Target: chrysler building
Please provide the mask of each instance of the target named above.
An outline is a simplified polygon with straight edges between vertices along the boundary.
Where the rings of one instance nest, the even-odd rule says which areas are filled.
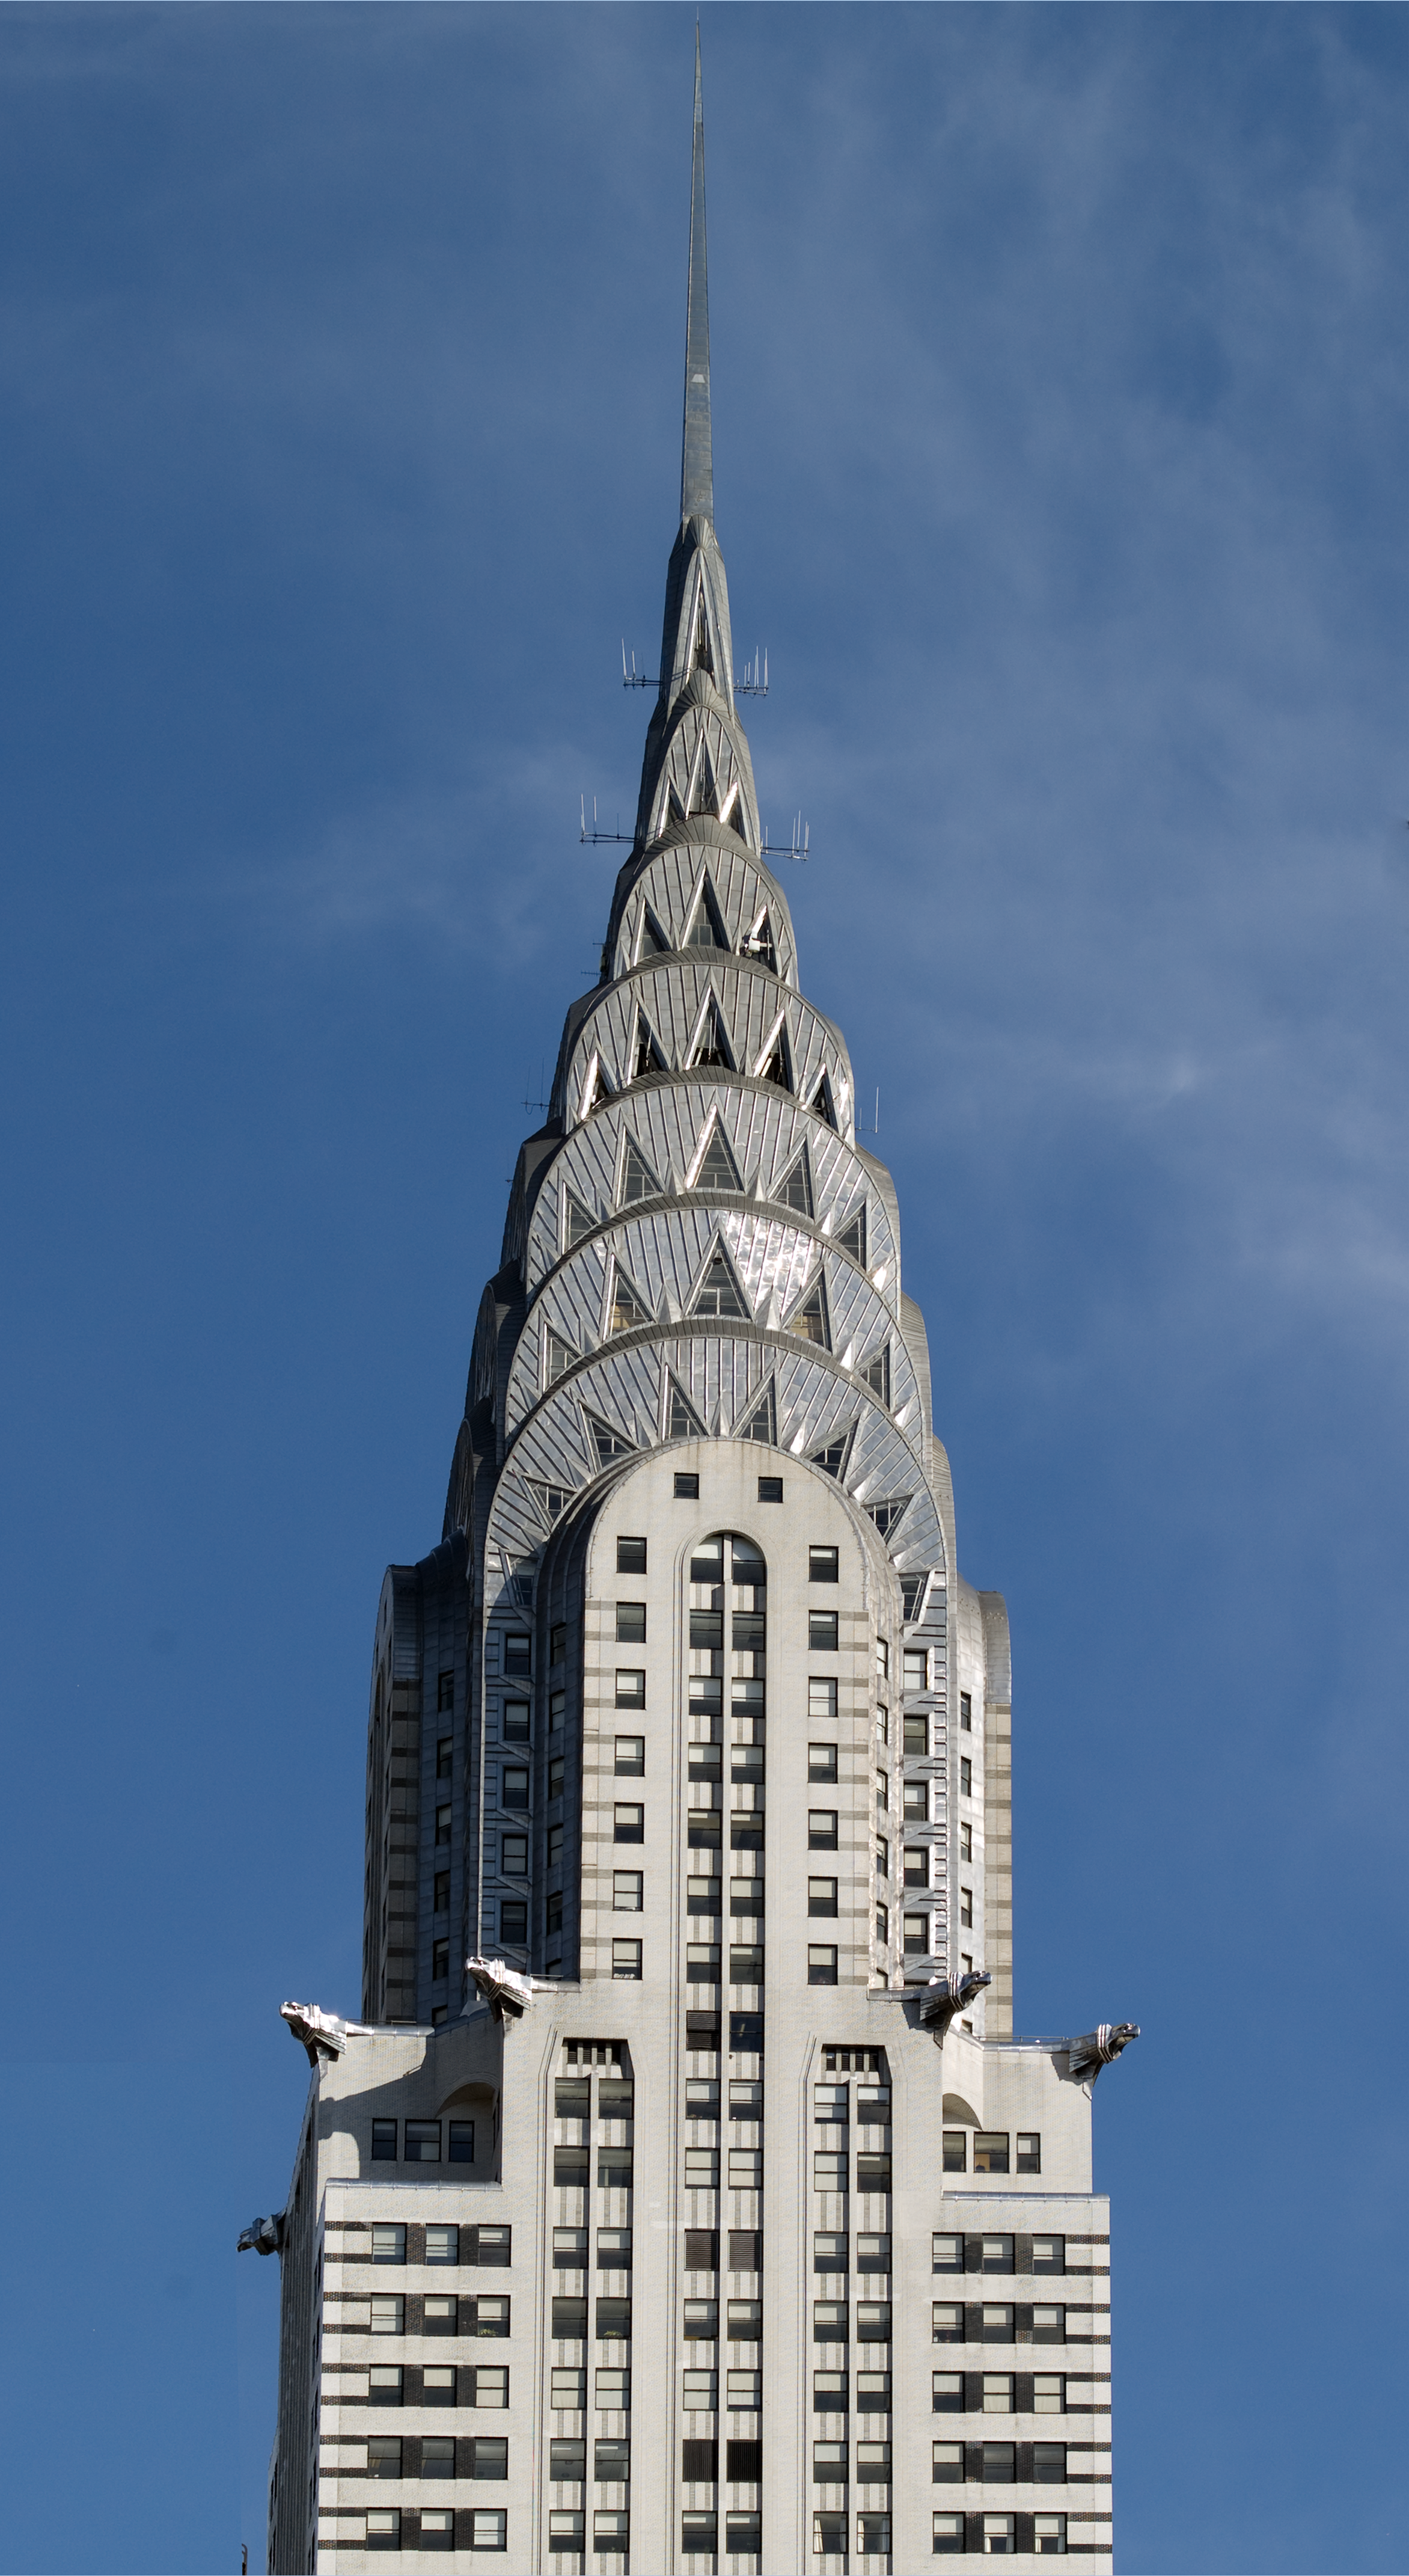
[[[1004,1599],[964,1581],[923,1315],[905,1284],[896,1186],[858,1136],[853,1072],[842,1031],[806,998],[790,905],[762,835],[713,506],[703,129],[697,49],[681,497],[634,834],[611,897],[596,984],[568,1007],[545,1124],[519,1150],[497,1272],[482,1291],[439,1546],[387,1573],[376,1618],[367,1741],[361,2013],[285,2005],[313,2072],[287,2205],[241,2241],[281,2259],[280,2394],[269,2498],[269,2567],[347,2571],[407,2550],[515,2576],[907,2576],[939,2554],[1112,2561],[1109,2204],[1092,2191],[1092,2088],[1134,2027],[1028,2039],[1013,2035],[1011,1651]]]

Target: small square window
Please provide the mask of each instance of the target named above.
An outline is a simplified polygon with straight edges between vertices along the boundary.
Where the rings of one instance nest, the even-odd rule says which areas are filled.
[[[404,2264],[406,2260],[406,2232],[405,2225],[378,2223],[372,2227],[372,2261],[377,2264]]]
[[[585,2440],[572,2437],[552,2437],[550,2441],[549,2474],[553,2482],[580,2482],[585,2478],[586,2456]]]
[[[816,1583],[836,1583],[839,1579],[839,1552],[837,1547],[811,1545],[809,1549],[809,1581]]]
[[[966,2339],[966,2318],[963,2303],[937,2302],[932,2304],[932,2340],[937,2343],[963,2343]]]
[[[438,2163],[441,2158],[441,2123],[437,2120],[408,2120],[405,2124],[404,2159],[409,2162]]]
[[[1065,2237],[1060,2235],[1034,2235],[1032,2242],[1032,2267],[1034,2274],[1059,2275],[1065,2273]]]
[[[981,2268],[987,2274],[1012,2274],[1015,2269],[1015,2238],[1010,2235],[984,2236],[981,2241]]]
[[[505,1674],[527,1674],[531,1669],[531,1641],[528,1635],[518,1632],[510,1632],[504,1638],[502,1668]]]
[[[503,1875],[513,1877],[526,1876],[528,1869],[528,1837],[522,1833],[502,1833],[501,1838],[501,1870]]]
[[[369,2403],[378,2406],[400,2406],[403,2401],[403,2371],[400,2365],[373,2365],[369,2371]]]
[[[453,2437],[422,2437],[422,2478],[437,2479],[453,2479],[455,2472],[455,2445]]]
[[[369,2509],[366,2518],[366,2543],[368,2550],[401,2550],[401,2515],[399,2509]]]
[[[714,2556],[717,2548],[717,2513],[713,2510],[700,2509],[682,2511],[681,2528],[681,2548],[683,2554]],[[687,2443],[684,2448],[688,2452],[700,2446]]]
[[[530,1710],[528,1701],[512,1700],[504,1703],[502,1713],[501,1734],[504,1741],[519,1743],[527,1743],[530,1733]]]
[[[617,1912],[640,1913],[643,1909],[643,1872],[617,1871],[613,1875],[613,1910]]]
[[[674,1476],[674,1494],[677,1499],[699,1500],[699,1475],[677,1471]]]
[[[808,1986],[834,1986],[838,1983],[837,1950],[835,1946],[813,1944],[808,1947]]]
[[[932,2235],[932,2270],[937,2273],[963,2273],[965,2268],[964,2238],[960,2233],[938,2232]]]
[[[1032,2475],[1034,2483],[1067,2483],[1067,2458],[1065,2445],[1053,2443],[1038,2443],[1033,2445]]]
[[[808,1615],[808,1650],[834,1652],[838,1651],[838,1613],[834,1611],[810,1609]]]
[[[903,1678],[904,1688],[907,1693],[922,1692],[928,1688],[928,1654],[925,1648],[907,1648],[903,1649]]]
[[[761,2055],[764,2047],[764,2017],[760,2011],[730,2011],[729,2020],[729,2044],[731,2052],[743,2054]]]
[[[963,2554],[966,2548],[966,2530],[965,2517],[962,2512],[935,2513],[932,2519],[932,2554]]]
[[[614,1807],[614,1840],[618,1843],[638,1843],[644,1841],[644,1809],[643,1805],[617,1802]]]
[[[501,1772],[501,1803],[508,1810],[527,1809],[529,1805],[529,1774],[527,1769],[509,1765],[504,1765]]]
[[[986,2554],[1014,2554],[1016,2549],[1015,2515],[985,2514],[983,2518],[983,2549]]]
[[[835,1677],[812,1676],[808,1681],[808,1716],[813,1719],[835,1720],[837,1713],[837,1681]]]
[[[1034,2554],[1067,2554],[1067,2518],[1065,2514],[1037,2514],[1034,2523]]]
[[[1009,2171],[1009,2133],[979,2131],[975,2133],[973,2170],[977,2173],[1003,2174]]]
[[[942,2372],[932,2374],[932,2406],[934,2412],[964,2412],[964,2379],[962,2373]]]
[[[758,1480],[758,1501],[766,1503],[783,1503],[783,1478],[775,1476],[761,1476]]]
[[[370,2477],[382,2479],[400,2479],[402,2472],[402,2443],[400,2437],[370,2437],[367,2446],[367,2470]]]
[[[474,2393],[473,2403],[478,2410],[506,2410],[509,2403],[509,2375],[507,2367],[479,2367],[472,2374]],[[449,2376],[453,2382],[454,2375],[452,2371]],[[428,2380],[431,2375],[428,2371],[425,2376]]]
[[[643,1536],[618,1536],[616,1544],[616,1570],[620,1573],[644,1574],[647,1570],[647,1539]]]
[[[836,1916],[838,1908],[838,1881],[834,1878],[810,1877],[808,1881],[808,1912],[810,1916]]]
[[[842,2512],[819,2512],[814,2515],[813,2536],[813,2554],[825,2557],[845,2557],[847,2518]]]
[[[726,2391],[728,2410],[734,2413],[746,2412],[757,2413],[761,2411],[761,2371],[745,2369],[732,2369],[727,2372]]]
[[[614,1939],[612,1945],[612,1976],[615,1981],[640,1981],[642,1976],[642,1943],[638,1940],[626,1940]]]
[[[838,1845],[838,1811],[813,1809],[808,1812],[808,1840],[810,1849],[836,1849]]]
[[[644,1643],[646,1639],[646,1604],[634,1602],[618,1602],[616,1606],[616,1636],[618,1642]]]
[[[645,1768],[645,1739],[640,1736],[619,1736],[615,1740],[615,1771],[618,1776],[643,1776]]]
[[[972,1698],[970,1692],[960,1692],[960,1726],[963,1731],[972,1731]]]
[[[965,2475],[965,2457],[963,2443],[933,2442],[932,2447],[932,2482],[937,2483],[962,2483]]]
[[[982,2382],[983,2412],[1006,2413],[1013,2412],[1013,2378],[1011,2374],[984,2375]]]
[[[866,2513],[858,2516],[858,2549],[861,2555],[881,2555],[889,2553],[891,2542],[891,2523],[889,2514]]]
[[[420,2518],[420,2546],[423,2551],[453,2551],[455,2545],[453,2509],[423,2509]]]
[[[646,1702],[645,1686],[646,1678],[644,1669],[618,1668],[616,1672],[616,1687],[615,1704],[618,1709],[644,1709]]]
[[[528,1937],[527,1906],[526,1900],[506,1899],[500,1902],[500,1937],[502,1942],[517,1946],[525,1945]]]
[[[453,2120],[449,2122],[448,2151],[448,2161],[467,2163],[473,2163],[475,2129],[473,2121]]]
[[[1040,2134],[1018,2132],[1016,2138],[1016,2171],[1020,2174],[1039,2174],[1041,2170],[1041,2143]]]
[[[506,2534],[507,2514],[501,2510],[486,2511],[475,2509],[470,2516],[470,2545],[473,2550],[504,2551],[507,2546]]]
[[[1059,2414],[1066,2411],[1066,2381],[1064,2375],[1040,2374],[1034,2377],[1033,2412],[1039,2414]]]
[[[427,2225],[426,2234],[425,2260],[428,2265],[459,2265],[459,2227],[452,2224]]]
[[[598,2438],[594,2444],[594,2478],[599,2483],[627,2483],[630,2476],[630,2441],[624,2438]]]

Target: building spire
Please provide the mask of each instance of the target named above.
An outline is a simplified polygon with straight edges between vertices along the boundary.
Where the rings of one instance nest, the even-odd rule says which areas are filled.
[[[697,19],[689,271],[682,472],[682,520],[698,514],[712,521],[713,505],[705,203],[705,176],[700,33]]]

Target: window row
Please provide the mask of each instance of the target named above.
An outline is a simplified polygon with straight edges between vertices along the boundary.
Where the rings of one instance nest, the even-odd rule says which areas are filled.
[[[814,2152],[813,2167],[814,2189],[826,2193],[845,2193],[848,2188],[849,2155],[844,2151],[818,2150]],[[856,2188],[858,2192],[889,2192],[891,2187],[891,2158],[889,2154],[878,2152],[858,2152],[856,2159]]]
[[[366,2304],[369,2314],[365,2330],[373,2335],[424,2334],[428,2336],[507,2336],[510,2330],[510,2302],[508,2297],[457,2298],[453,2296],[414,2298],[409,2301],[401,2294],[374,2295]],[[365,2303],[344,2301],[341,2321],[344,2332],[360,2331],[353,2309]]]
[[[557,2412],[582,2412],[587,2402],[587,2370],[582,2366],[562,2365],[551,2368],[549,2399],[551,2408]],[[593,2377],[594,2404],[600,2412],[629,2411],[631,2400],[631,2373],[629,2367],[603,2367],[595,2370]]]
[[[559,2189],[582,2190],[587,2188],[590,2175],[590,2152],[587,2146],[560,2144],[554,2147],[554,2186]],[[630,2146],[601,2145],[597,2154],[597,2181],[599,2188],[613,2190],[631,2188],[633,2173],[633,2152]]]
[[[1063,2514],[1026,2515],[938,2513],[933,2516],[933,2554],[1067,2554],[1067,2517]]]
[[[616,1569],[618,1573],[645,1574],[648,1566],[648,1543],[645,1536],[619,1535],[616,1542]],[[810,1545],[809,1550],[809,1579],[814,1582],[836,1583],[839,1579],[839,1552],[836,1546]],[[561,1631],[555,1627],[553,1635],[555,1641],[561,1637]],[[722,1563],[717,1551],[711,1565]]]
[[[552,2298],[550,2325],[554,2342],[586,2340],[588,2324],[588,2303],[585,2297],[559,2295]],[[602,2296],[595,2301],[595,2334],[598,2341],[630,2341],[632,2327],[632,2304],[630,2298]]]
[[[976,2173],[1005,2174],[1014,2169],[1018,2174],[1038,2174],[1041,2169],[1041,2142],[1039,2133],[1015,2133],[1016,2157],[1010,2161],[1010,2150],[1014,2143],[1009,2132],[972,2132],[972,2170]],[[945,2129],[942,2133],[942,2167],[945,2172],[963,2172],[969,2169],[969,2133],[962,2129]]]
[[[981,2481],[985,2483],[1067,2483],[1067,2446],[1056,2442],[963,2444],[958,2442],[935,2442],[932,2446],[932,2478],[934,2483]]]
[[[369,2371],[368,2403],[373,2406],[465,2407],[498,2410],[509,2407],[509,2372],[507,2367],[457,2366],[372,2365]]]
[[[452,2224],[432,2224],[422,2230],[410,2229],[410,2260],[431,2265],[475,2265],[506,2268],[511,2262],[512,2232],[509,2226],[460,2226]],[[405,2224],[376,2222],[371,2229],[371,2260],[378,2264],[405,2264],[408,2260],[408,2228]],[[355,2248],[349,2248],[348,2259],[357,2259]],[[425,2237],[423,2248],[418,2247],[421,2234]]]
[[[498,2552],[507,2550],[507,2515],[504,2510],[442,2511],[422,2510],[419,2516],[392,2508],[369,2510],[364,2518],[339,2515],[336,2544],[348,2549],[363,2545],[367,2551],[399,2551],[407,2547],[454,2552],[457,2548]]]
[[[850,2304],[844,2300],[813,2301],[813,2338],[815,2342],[847,2341],[850,2330]],[[855,2311],[855,2332],[857,2341],[889,2342],[891,2333],[891,2307],[889,2301],[858,2301]]]
[[[934,2272],[1010,2274],[1029,2271],[1040,2276],[1065,2274],[1067,2241],[1064,2235],[967,2235],[936,2231],[932,2237],[932,2268]]]
[[[817,2484],[844,2485],[850,2482],[849,2445],[843,2440],[813,2442],[813,2480]],[[857,2484],[891,2484],[891,2445],[889,2440],[857,2441],[855,2448],[855,2473]]]
[[[1068,2380],[1063,2374],[1003,2374],[935,2373],[932,2377],[932,2404],[934,2412],[1035,2413],[1060,2413],[1069,2411]]]
[[[729,2510],[721,2517],[715,2509],[706,2507],[683,2511],[681,2522],[681,2551],[687,2555],[712,2555],[718,2550],[722,2521],[724,2551],[731,2556],[757,2554],[761,2547],[761,2514],[745,2507]]]
[[[549,2478],[554,2484],[583,2483],[586,2479],[588,2446],[584,2437],[556,2436],[549,2441]],[[630,2480],[630,2438],[598,2436],[592,2447],[593,2473],[597,2483],[625,2483]]]
[[[634,2106],[634,2079],[630,2076],[614,2072],[598,2078],[598,2114],[604,2119],[626,2119],[632,2117]],[[555,2079],[555,2113],[558,2118],[587,2117],[590,2105],[590,2076],[572,2076]]]
[[[402,2137],[401,2162],[440,2163],[443,2144],[447,2161],[473,2163],[475,2126],[472,2120],[407,2120],[401,2124]],[[398,2121],[393,2118],[372,2120],[371,2160],[376,2161],[398,2161]]]
[[[844,2512],[819,2512],[814,2516],[813,2553],[824,2558],[846,2556],[848,2517]],[[861,2512],[856,2519],[856,2552],[863,2556],[889,2555],[891,2546],[891,2516],[883,2512]]]
[[[1067,2310],[1064,2306],[965,2305],[936,2302],[932,2310],[932,2340],[937,2343],[1011,2342],[1030,2339],[1034,2343],[1065,2343]]]
[[[820,2274],[831,2273],[846,2274],[850,2267],[848,2234],[844,2231],[815,2231],[813,2241],[813,2271]],[[889,2274],[891,2269],[891,2238],[888,2232],[858,2232],[856,2239],[855,2268],[858,2273]]]
[[[499,2481],[508,2479],[508,2442],[504,2437],[473,2437],[456,2441],[455,2436],[412,2438],[373,2436],[367,2443],[367,2475],[378,2479],[399,2480],[405,2477]]]

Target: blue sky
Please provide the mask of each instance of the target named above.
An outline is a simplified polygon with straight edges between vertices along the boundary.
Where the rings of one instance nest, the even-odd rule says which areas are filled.
[[[705,11],[717,508],[740,650],[768,646],[773,687],[750,727],[766,817],[808,814],[814,858],[788,877],[808,993],[843,1023],[901,1195],[907,1285],[925,1307],[967,1575],[1009,1596],[1016,1660],[1017,2024],[1039,2032],[1132,2016],[1146,2034],[1097,2090],[1097,2181],[1115,2194],[1118,2563],[1125,2571],[1403,2569],[1405,1582],[1409,800],[1403,729],[1409,21],[1403,8],[781,8]],[[307,2070],[276,2016],[285,1994],[357,2007],[366,1660],[382,1565],[435,1543],[477,1300],[497,1256],[511,1158],[602,933],[614,854],[578,848],[578,797],[633,807],[646,707],[619,687],[620,637],[652,668],[677,488],[692,41],[685,8],[9,9],[0,19],[0,793],[4,1201],[6,2186],[2,2565],[23,2570],[203,2570],[261,2561],[277,2283],[233,2239],[283,2195]]]

